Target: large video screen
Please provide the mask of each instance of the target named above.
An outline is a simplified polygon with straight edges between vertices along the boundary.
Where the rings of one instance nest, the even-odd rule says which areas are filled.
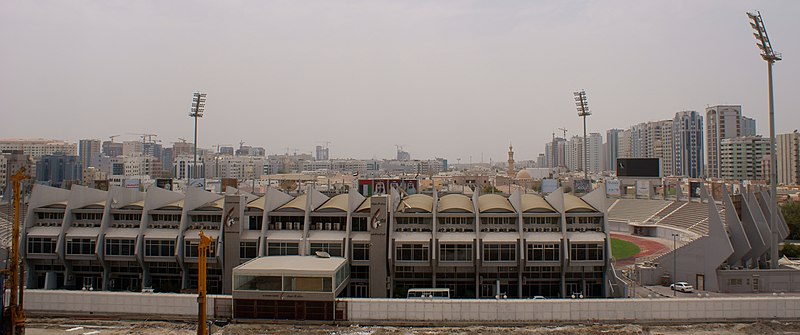
[[[617,158],[617,177],[631,177],[654,178],[661,178],[660,169],[660,163],[658,158]]]

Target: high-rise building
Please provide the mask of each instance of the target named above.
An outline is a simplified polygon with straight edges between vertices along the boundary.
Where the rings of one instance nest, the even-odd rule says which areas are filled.
[[[30,156],[35,161],[39,160],[42,156],[51,155],[58,153],[62,153],[68,156],[76,156],[78,152],[76,143],[70,143],[63,141],[44,139],[0,139],[0,152],[11,151],[22,151],[22,154]]]
[[[720,178],[721,174],[720,153],[722,140],[742,136],[742,127],[741,106],[737,105],[718,105],[706,107],[706,176],[713,178]]]
[[[140,141],[124,141],[123,144],[123,155],[126,156],[132,156],[137,154],[141,154],[144,152],[143,143]]]
[[[777,180],[779,184],[786,185],[796,185],[800,184],[800,133],[795,132],[787,134],[780,134],[776,136],[777,164]]]
[[[632,145],[632,132],[629,128],[618,133],[619,139],[618,144],[619,142],[619,149],[617,158],[633,158]],[[616,165],[616,160],[612,163]]]
[[[762,164],[764,155],[769,154],[770,140],[767,138],[751,136],[747,137],[726,138],[722,140],[720,146],[720,178],[739,180],[767,180],[769,177],[765,175]]]
[[[545,152],[547,167],[553,168],[562,167],[566,167],[565,154],[566,150],[567,142],[564,138],[555,137],[552,142],[546,143],[545,148]]]
[[[753,118],[742,116],[741,121],[741,125],[742,131],[740,136],[756,136],[756,120]]]
[[[316,157],[315,155],[316,160],[321,161],[330,159],[329,158],[329,149],[320,145],[316,146]]]
[[[80,162],[83,168],[91,167],[95,166],[97,157],[101,154],[101,141],[96,139],[84,139],[79,141],[79,152]]]
[[[603,171],[603,141],[601,133],[590,133],[587,137],[587,149],[586,149],[588,156],[588,171],[591,173],[599,173]]]
[[[5,194],[6,191],[10,191],[9,186],[11,182],[11,176],[13,175],[23,167],[27,176],[35,175],[35,171],[32,171],[33,162],[28,155],[24,154],[22,150],[5,150],[0,153],[0,193]]]
[[[618,157],[619,159],[620,147],[620,135],[623,131],[620,129],[611,129],[606,132],[605,159],[603,168],[607,171],[616,171],[616,165],[615,163]]]
[[[104,141],[102,145],[102,154],[109,157],[123,156],[123,143],[110,141]]]
[[[583,171],[583,157],[584,153],[583,144],[583,136],[574,135],[566,142],[565,155],[564,154],[565,165],[569,171]]]
[[[674,158],[673,162],[674,175],[695,178],[703,177],[704,172],[703,145],[703,117],[695,111],[682,111],[675,114],[673,125],[673,138]]]
[[[543,168],[548,167],[547,164],[547,159],[545,155],[546,154],[541,153],[537,156],[536,161],[536,167],[539,168]]]
[[[81,181],[82,168],[79,157],[73,155],[69,156],[59,153],[52,155],[48,155],[42,156],[36,165],[36,182],[45,183],[55,187],[62,187],[65,181]]]

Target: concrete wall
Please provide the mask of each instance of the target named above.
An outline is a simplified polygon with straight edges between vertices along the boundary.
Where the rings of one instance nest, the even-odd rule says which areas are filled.
[[[504,324],[538,322],[569,322],[590,321],[621,322],[641,321],[648,322],[664,322],[673,321],[684,322],[737,321],[761,319],[797,319],[800,315],[800,297],[768,297],[745,298],[711,298],[699,299],[695,298],[663,299],[628,299],[610,300],[598,299],[576,300],[449,300],[361,299],[339,299],[346,302],[348,320],[352,322],[385,324],[414,322],[425,323],[489,323]]]
[[[48,314],[73,314],[145,316],[152,318],[196,318],[198,310],[197,303],[197,295],[189,294],[147,293],[138,293],[95,291],[91,292],[81,291],[53,290],[26,290],[24,294],[24,308],[27,313],[35,315]],[[230,296],[211,296],[207,297],[207,314],[210,319],[214,317],[214,308],[216,299],[230,300]]]
[[[503,324],[541,322],[577,322],[594,321],[617,322],[675,322],[740,321],[762,319],[800,319],[800,296],[761,296],[753,297],[649,299],[528,300],[437,300],[377,299],[338,299],[337,304],[346,304],[348,321],[363,323],[387,324],[398,323],[495,323]],[[130,293],[99,291],[90,292],[78,291],[28,290],[25,294],[25,310],[30,315],[45,315],[49,314],[142,317],[161,319],[195,318],[197,313],[196,295],[184,294]],[[226,318],[225,311],[229,311],[230,296],[208,296],[207,314],[209,318]]]

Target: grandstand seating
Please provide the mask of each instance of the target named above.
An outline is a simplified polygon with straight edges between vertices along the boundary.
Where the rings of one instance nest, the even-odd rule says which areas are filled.
[[[707,222],[703,225],[701,221],[707,221],[708,213],[707,204],[694,202],[684,202],[682,206],[670,214],[658,221],[657,224],[661,225],[674,227],[684,230],[689,230],[690,226],[694,228],[692,231],[702,235],[708,232],[708,227]]]
[[[627,199],[619,199],[613,206],[609,212],[608,215],[609,220],[626,220],[632,222],[643,222],[673,203],[669,201],[659,200]]]

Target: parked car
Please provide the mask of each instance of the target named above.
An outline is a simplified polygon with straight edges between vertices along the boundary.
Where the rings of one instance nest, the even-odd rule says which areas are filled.
[[[692,286],[685,282],[677,282],[670,285],[670,288],[673,290],[679,291],[687,293],[693,292],[693,286]]]
[[[547,299],[543,296],[542,296],[536,295],[538,296],[535,296],[531,299],[538,300],[542,300]]]

